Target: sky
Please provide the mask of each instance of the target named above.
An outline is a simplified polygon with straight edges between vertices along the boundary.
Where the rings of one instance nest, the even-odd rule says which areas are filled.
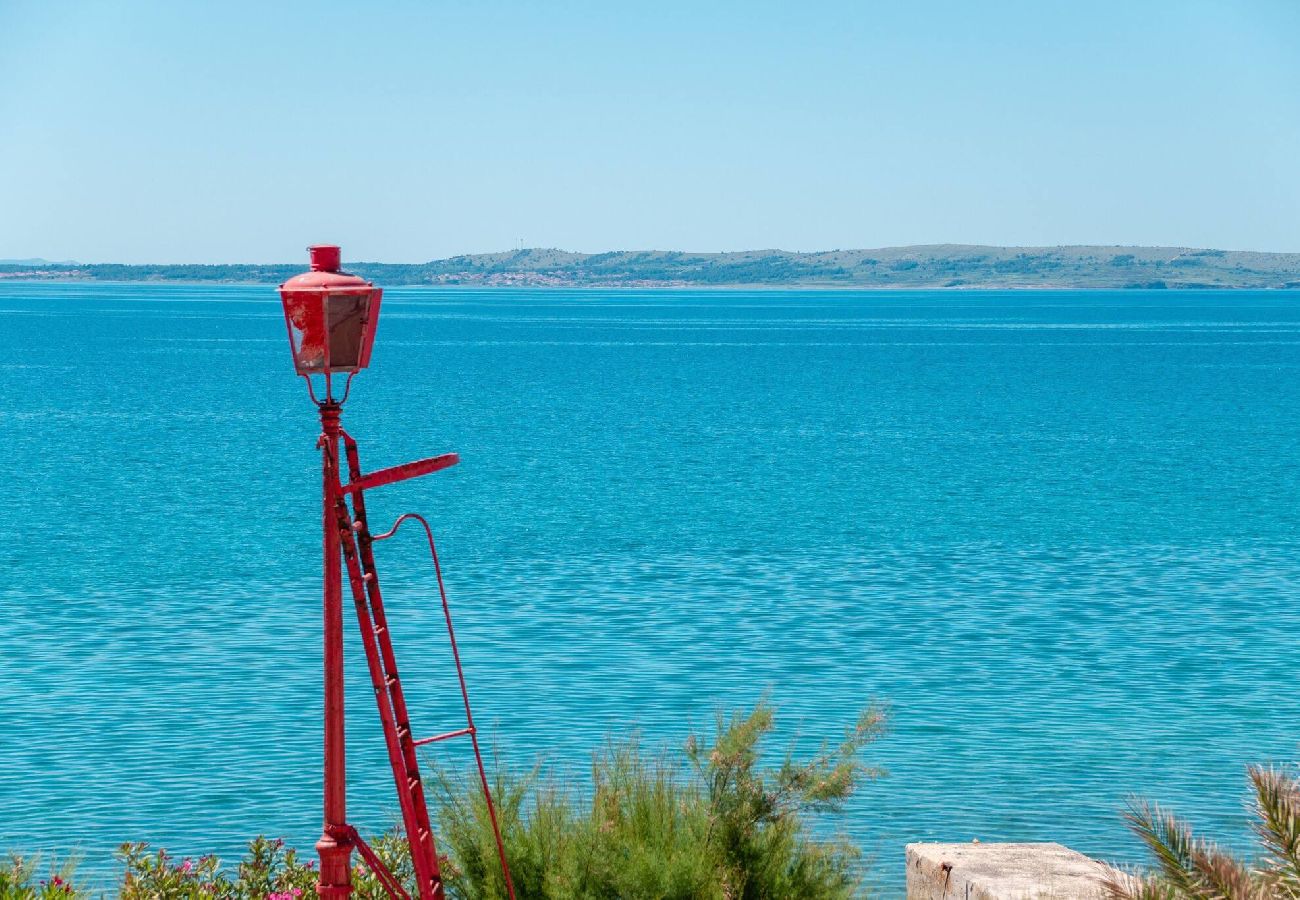
[[[342,243],[346,260],[405,262],[526,247],[716,251],[771,248],[808,251],[936,243],[1016,245],[1141,244],[1300,252],[1300,3],[1295,0],[870,0],[589,2],[201,0],[0,0],[0,257],[97,262],[294,262],[308,243]]]

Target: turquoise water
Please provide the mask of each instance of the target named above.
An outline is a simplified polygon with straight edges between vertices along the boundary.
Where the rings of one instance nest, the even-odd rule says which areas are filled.
[[[1215,837],[1243,836],[1244,762],[1295,759],[1300,746],[1298,500],[1300,464],[1300,307],[1296,293],[933,293],[388,291],[372,368],[358,378],[344,418],[371,468],[455,449],[460,467],[371,495],[375,526],[410,508],[428,513],[437,531],[476,711],[510,760],[545,757],[580,780],[587,755],[606,734],[640,726],[647,742],[676,744],[719,705],[747,704],[768,691],[789,735],[831,735],[873,696],[893,702],[895,729],[872,756],[892,771],[824,827],[849,833],[875,855],[879,881],[897,892],[904,841],[1050,839],[1122,861],[1138,858],[1117,812],[1133,790],[1174,804]],[[291,369],[276,297],[268,287],[8,284],[0,285],[0,413],[7,450],[0,639],[0,849],[81,849],[92,872],[106,872],[118,841],[147,839],[179,853],[234,852],[259,831],[311,845],[319,831],[318,470],[315,414]],[[421,548],[412,534],[380,548],[416,728],[428,733],[459,727],[456,696]],[[353,818],[365,829],[387,825],[393,809],[382,743],[359,659],[349,660]],[[465,751],[444,743],[432,752],[457,763]]]

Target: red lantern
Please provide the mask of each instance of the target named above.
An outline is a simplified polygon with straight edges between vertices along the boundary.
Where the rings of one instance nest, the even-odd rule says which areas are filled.
[[[279,287],[296,370],[301,375],[341,373],[352,374],[368,366],[383,291],[358,276],[340,271],[341,254],[339,246],[323,245],[309,247],[312,271],[292,277]]]

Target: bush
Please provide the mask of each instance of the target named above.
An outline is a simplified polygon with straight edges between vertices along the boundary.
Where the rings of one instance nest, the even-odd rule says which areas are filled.
[[[1246,862],[1206,841],[1195,838],[1190,828],[1170,813],[1151,803],[1134,802],[1126,816],[1129,825],[1153,853],[1158,867],[1152,873],[1118,877],[1107,886],[1112,900],[1261,900],[1297,900],[1300,896],[1300,781],[1295,770],[1250,767],[1247,772],[1254,791],[1253,809],[1256,819],[1253,827],[1263,851],[1259,860]]]
[[[163,849],[153,851],[144,843],[123,844],[118,853],[125,867],[120,893],[121,900],[154,900],[158,898],[181,900],[220,898],[269,898],[273,900],[293,900],[305,896],[314,896],[317,877],[314,860],[300,862],[296,849],[286,848],[283,839],[272,840],[259,836],[249,844],[248,852],[232,876],[222,871],[220,860],[214,855],[176,860]]]
[[[775,723],[771,707],[762,702],[746,715],[719,716],[712,738],[706,743],[693,736],[686,744],[684,759],[644,754],[635,740],[610,744],[592,760],[593,790],[589,803],[577,804],[561,784],[536,770],[517,778],[498,766],[493,791],[517,896],[521,900],[585,900],[589,898],[679,898],[686,900],[759,900],[763,898],[846,898],[860,895],[858,851],[845,841],[815,839],[807,831],[806,814],[838,810],[863,780],[883,774],[859,762],[859,751],[881,734],[885,719],[880,710],[869,709],[838,745],[826,745],[808,761],[796,762],[790,753],[777,768],[760,768],[760,745]],[[465,900],[494,900],[507,897],[486,806],[472,778],[452,778],[439,771],[441,836],[451,860],[446,873],[449,895]]]
[[[0,862],[0,900],[65,900],[83,894],[74,883],[75,859],[61,863],[51,862],[45,879],[38,879],[37,871],[41,866],[40,856],[24,857],[13,853],[5,860]]]
[[[518,900],[654,899],[659,900],[828,900],[860,896],[859,852],[847,841],[814,839],[807,827],[807,815],[837,811],[862,782],[884,773],[859,761],[860,751],[882,733],[885,716],[877,709],[866,711],[838,744],[824,744],[811,758],[798,763],[791,752],[775,767],[761,767],[761,746],[775,724],[771,706],[763,702],[747,713],[718,717],[711,739],[689,738],[684,754],[644,753],[635,739],[610,743],[593,757],[591,797],[582,803],[538,768],[519,776],[498,762],[493,777],[493,793]],[[311,900],[318,876],[314,859],[303,860],[281,840],[257,837],[232,873],[214,856],[176,858],[142,843],[123,844],[117,855],[125,866],[120,888],[121,900],[262,900]],[[477,779],[435,772],[443,869],[448,896],[460,900],[493,900],[507,896],[487,809]],[[72,882],[72,864],[50,870],[49,878],[35,881],[39,860],[15,857],[0,866],[0,900],[68,899],[90,896]],[[404,835],[395,831],[371,841],[373,849],[414,897],[414,875]],[[357,856],[353,857],[354,896],[360,900],[387,900],[387,894]]]
[[[224,900],[309,900],[316,895],[317,872],[315,859],[300,860],[298,852],[281,840],[259,837],[250,842],[247,853],[233,874],[222,871],[220,860],[214,856],[176,859],[163,850],[151,851],[146,843],[125,843],[117,854],[126,866],[120,891],[121,900],[186,900],[220,898]],[[404,835],[391,831],[370,842],[372,847],[399,880],[414,890],[413,871]],[[388,893],[354,853],[352,876],[353,896],[361,900],[387,900]]]

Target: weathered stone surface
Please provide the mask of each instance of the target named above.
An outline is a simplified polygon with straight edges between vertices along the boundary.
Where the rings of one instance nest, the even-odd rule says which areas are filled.
[[[906,846],[907,900],[1102,900],[1106,895],[1102,886],[1106,877],[1115,872],[1110,867],[1057,843],[915,843]]]

